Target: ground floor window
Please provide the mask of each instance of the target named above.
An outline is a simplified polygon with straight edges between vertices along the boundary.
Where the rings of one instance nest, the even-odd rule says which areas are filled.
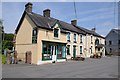
[[[93,46],[91,46],[91,55],[93,52]]]
[[[68,45],[67,48],[67,55],[70,55],[70,45]]]
[[[82,54],[82,46],[80,46],[80,54]]]
[[[112,53],[112,48],[110,48],[110,53]]]
[[[73,46],[73,56],[75,59],[76,55],[76,46]]]
[[[57,48],[58,53],[57,51],[57,57],[58,59],[67,57],[65,56],[66,50],[65,46],[63,45],[58,45],[58,50]]]
[[[98,51],[100,51],[100,48],[98,48]]]
[[[52,59],[52,52],[53,46],[52,46],[49,44],[43,44],[43,51],[42,56],[43,54],[42,58],[43,57],[42,59],[44,60],[48,60]]]
[[[43,42],[43,44],[42,49],[43,47],[42,54],[42,60],[52,60],[52,56],[55,55],[56,55],[56,58],[59,59],[65,59],[66,57],[66,45],[65,44],[57,43],[47,42]]]

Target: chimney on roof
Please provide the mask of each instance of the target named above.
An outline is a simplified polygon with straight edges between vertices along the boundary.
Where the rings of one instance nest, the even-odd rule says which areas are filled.
[[[50,9],[45,9],[43,12],[43,16],[46,17],[50,17]]]
[[[96,28],[92,28],[91,30],[95,32],[96,32]]]
[[[73,26],[77,26],[77,20],[72,20],[71,23]]]
[[[30,14],[32,11],[32,4],[33,3],[29,2],[25,5],[25,11],[29,12]]]

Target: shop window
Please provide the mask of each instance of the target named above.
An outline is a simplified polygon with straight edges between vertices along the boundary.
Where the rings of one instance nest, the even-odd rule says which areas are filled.
[[[61,59],[65,58],[66,51],[65,48],[66,50],[65,46],[61,45],[58,45],[57,48],[57,58],[59,59]]]
[[[52,59],[52,54],[53,46],[52,46],[49,44],[43,44],[43,55],[42,59],[45,60],[47,60]]]

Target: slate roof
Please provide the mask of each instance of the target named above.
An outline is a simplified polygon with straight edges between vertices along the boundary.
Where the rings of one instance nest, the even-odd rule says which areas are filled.
[[[63,21],[50,17],[45,17],[39,14],[33,13],[34,12],[30,13],[29,13],[25,11],[24,11],[23,15],[16,29],[16,33],[17,33],[24,18],[26,14],[30,17],[30,18],[35,24],[38,28],[43,28],[52,30],[53,25],[57,22],[55,21],[59,21],[60,24],[62,29],[61,30],[61,31],[67,33],[65,32],[70,31],[83,34],[85,35],[86,33],[95,35],[96,36],[104,38],[105,37],[103,37],[96,33],[90,30],[83,28],[84,27],[74,26],[72,25]]]
[[[106,38],[110,35],[111,32],[115,32],[116,34],[116,35],[120,36],[120,29],[113,29],[106,35],[105,39]]]
[[[119,36],[120,34],[120,29],[113,29],[113,31],[115,31]]]

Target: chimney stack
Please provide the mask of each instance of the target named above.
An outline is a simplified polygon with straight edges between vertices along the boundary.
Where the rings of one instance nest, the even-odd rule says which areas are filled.
[[[27,13],[32,13],[32,4],[33,3],[29,2],[25,5],[25,11],[29,12]]]
[[[45,9],[43,12],[43,16],[46,17],[50,17],[50,9]]]
[[[96,28],[92,28],[91,30],[95,32],[96,32]]]
[[[73,26],[77,26],[77,20],[72,20],[71,23]]]

